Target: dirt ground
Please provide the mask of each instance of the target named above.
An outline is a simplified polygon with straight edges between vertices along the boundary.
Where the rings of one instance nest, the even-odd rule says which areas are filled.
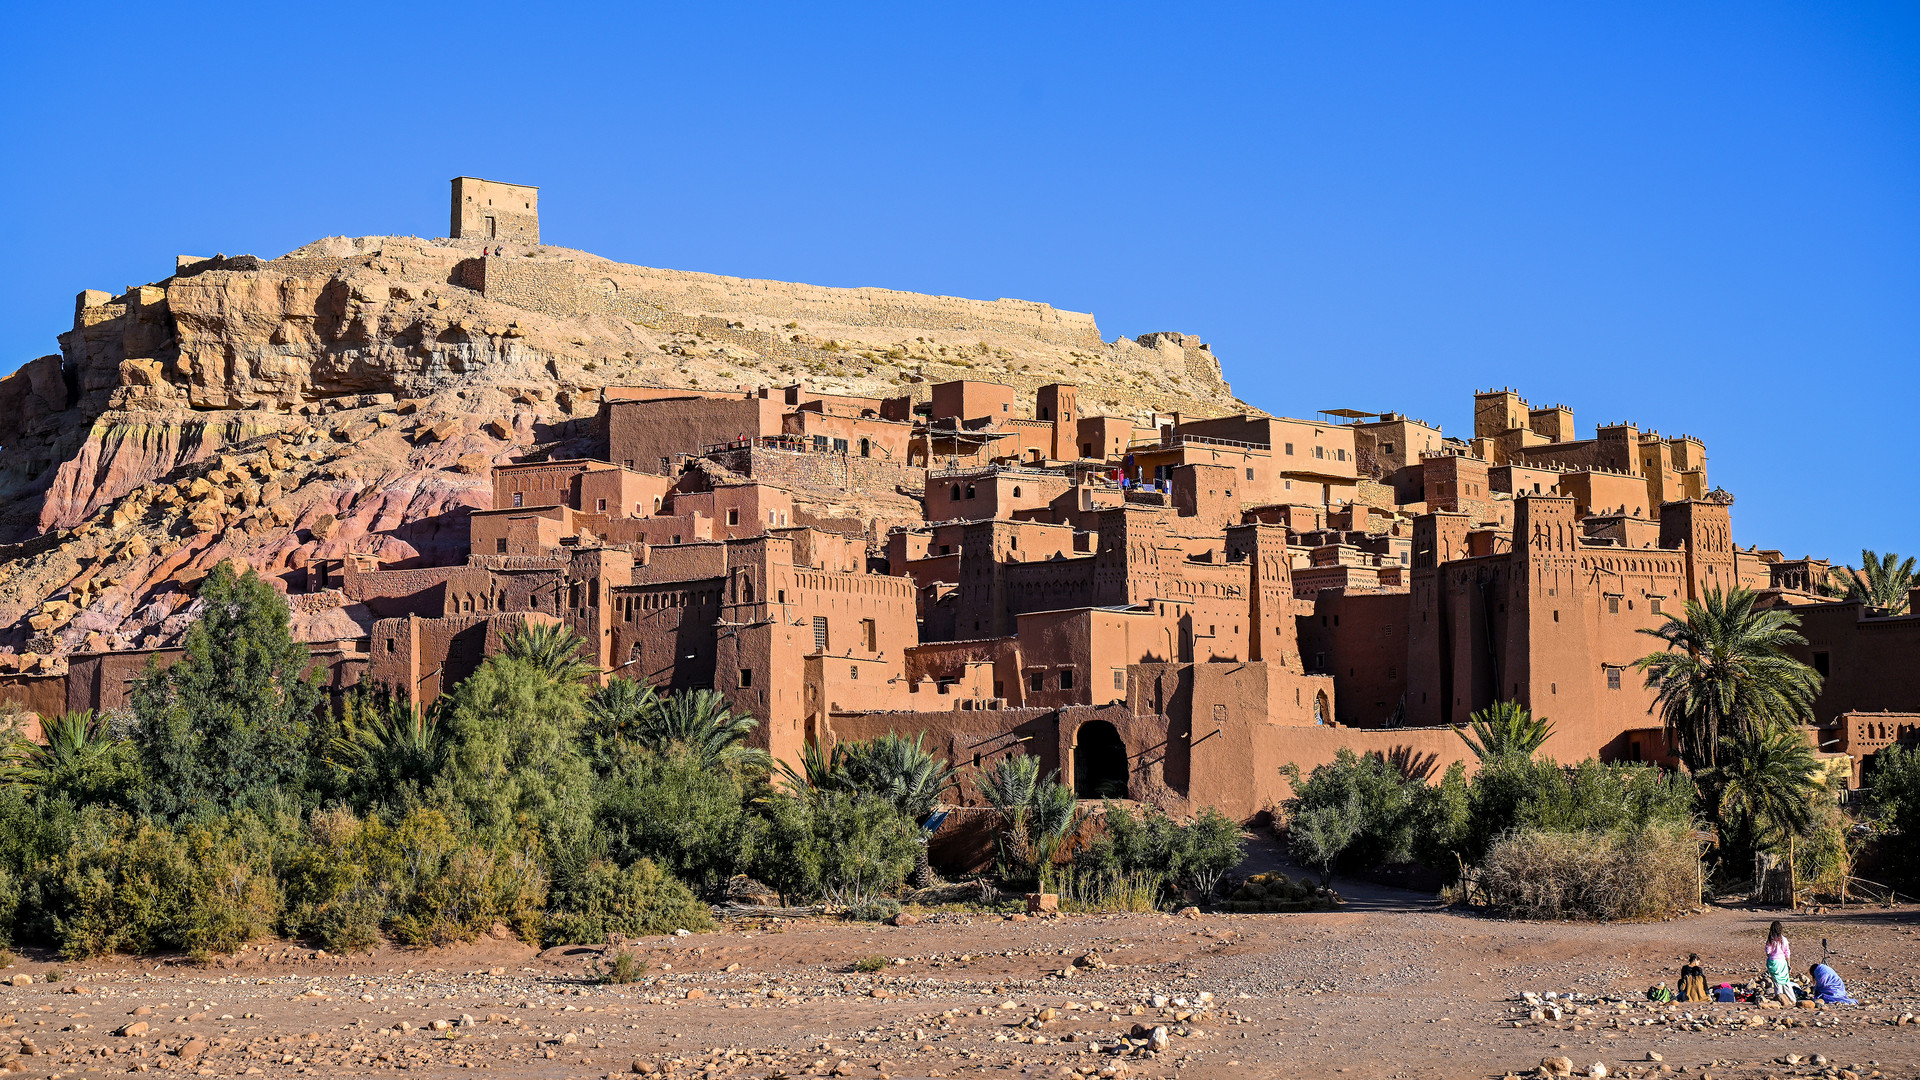
[[[155,1071],[196,1076],[458,1074],[475,1069],[542,1078],[665,1075],[708,1078],[781,1076],[1492,1077],[1532,1072],[1548,1056],[1635,1077],[1920,1076],[1920,1025],[1898,1019],[1920,1008],[1920,907],[1831,910],[1788,917],[1797,969],[1823,955],[1821,941],[1863,1006],[1779,1011],[1744,1005],[1649,1005],[1641,991],[1675,975],[1687,952],[1700,952],[1713,982],[1741,980],[1757,968],[1769,912],[1727,907],[1655,924],[1511,923],[1438,908],[1411,895],[1376,889],[1336,913],[1034,917],[932,913],[912,927],[819,922],[737,921],[715,932],[635,942],[648,967],[638,981],[617,986],[588,981],[597,948],[535,949],[510,941],[339,957],[276,941],[204,965],[179,957],[69,964],[23,955],[0,979],[31,975],[31,985],[0,985],[2,1034],[31,1044],[5,1067],[36,1078]],[[1523,991],[1626,996],[1632,1007],[1581,1001],[1559,1020],[1532,1020]],[[1167,1027],[1165,1049],[1135,1048],[1123,1040],[1136,1025]],[[874,975],[854,970],[868,956],[887,961]]]

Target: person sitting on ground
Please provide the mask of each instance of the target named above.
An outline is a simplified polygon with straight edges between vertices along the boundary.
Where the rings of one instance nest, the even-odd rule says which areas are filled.
[[[1786,1005],[1790,1007],[1797,1003],[1790,971],[1791,947],[1780,921],[1774,920],[1770,927],[1766,943],[1766,971],[1773,984],[1773,993]]]
[[[1842,979],[1832,967],[1824,963],[1816,963],[1809,969],[1812,988],[1810,996],[1815,1000],[1826,1003],[1859,1004],[1850,997]]]
[[[1738,991],[1730,984],[1722,983],[1714,991],[1712,1000],[1723,1003],[1733,1003],[1739,1000]]]
[[[1689,955],[1687,962],[1680,971],[1678,980],[1679,990],[1678,1000],[1685,1002],[1704,1002],[1712,999],[1705,980],[1703,969],[1700,965],[1698,953],[1696,953]]]

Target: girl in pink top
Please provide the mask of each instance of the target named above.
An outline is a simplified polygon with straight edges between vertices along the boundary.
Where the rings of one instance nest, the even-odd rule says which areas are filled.
[[[1785,1004],[1791,1005],[1795,1003],[1790,966],[1791,950],[1790,943],[1784,934],[1782,923],[1776,920],[1770,926],[1765,949],[1767,974],[1774,984],[1774,993],[1780,997]]]

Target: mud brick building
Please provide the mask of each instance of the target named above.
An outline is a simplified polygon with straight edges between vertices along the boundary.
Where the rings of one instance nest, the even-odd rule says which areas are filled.
[[[1920,733],[1920,691],[1904,671],[1920,644],[1920,616],[1885,617],[1817,595],[1827,564],[1736,544],[1729,498],[1709,488],[1703,444],[1612,423],[1578,439],[1570,407],[1533,408],[1511,388],[1476,393],[1474,437],[1464,441],[1402,414],[1333,410],[1314,420],[1264,416],[1086,416],[1071,385],[1042,385],[1025,402],[1007,385],[952,381],[889,399],[815,393],[800,385],[723,392],[657,387],[609,388],[600,409],[605,456],[495,465],[492,508],[469,516],[470,552],[460,566],[380,566],[368,557],[310,567],[311,588],[340,591],[360,630],[328,645],[333,683],[372,678],[423,704],[449,689],[524,621],[558,621],[579,631],[601,679],[633,677],[665,689],[712,688],[761,721],[755,739],[786,761],[810,743],[910,733],[968,768],[1009,753],[1035,753],[1086,798],[1132,797],[1186,812],[1208,804],[1251,819],[1286,794],[1280,766],[1313,767],[1344,746],[1436,772],[1465,753],[1457,728],[1494,701],[1518,700],[1557,725],[1545,751],[1559,758],[1667,759],[1636,662],[1655,645],[1641,632],[1711,591],[1743,585],[1799,613],[1809,641],[1801,657],[1827,678],[1809,738],[1855,761]],[[799,510],[800,494],[816,499],[917,498],[920,521],[830,523]],[[133,659],[79,665],[63,696],[77,706],[111,704]]]

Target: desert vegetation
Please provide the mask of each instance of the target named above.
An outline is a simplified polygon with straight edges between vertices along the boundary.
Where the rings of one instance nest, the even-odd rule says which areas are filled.
[[[306,648],[290,637],[286,600],[264,580],[223,563],[201,586],[202,614],[176,663],[143,673],[123,714],[49,717],[41,744],[13,736],[0,777],[0,945],[50,945],[69,958],[175,949],[204,957],[277,932],[345,952],[386,940],[420,947],[510,935],[549,945],[707,928],[710,904],[738,874],[758,879],[791,905],[820,904],[864,919],[891,915],[912,883],[933,883],[926,831],[958,773],[915,738],[894,736],[809,751],[797,767],[779,767],[747,742],[758,724],[706,689],[667,694],[619,677],[596,687],[576,634],[561,626],[533,622],[511,633],[500,650],[423,712],[383,687],[360,686],[335,704],[315,680]],[[1241,855],[1239,828],[1214,813],[1183,825],[1156,811],[1089,814],[1029,756],[992,761],[976,781],[991,803],[1000,875],[1011,888],[1062,887],[1081,905],[1128,908],[1169,903],[1185,888],[1211,892]]]
[[[1455,882],[1455,895],[1512,916],[1620,918],[1665,916],[1697,905],[1705,891],[1761,891],[1756,875],[1777,866],[1789,894],[1844,898],[1854,889],[1885,896],[1887,888],[1854,876],[1863,848],[1878,838],[1889,877],[1910,888],[1919,869],[1909,855],[1920,821],[1920,756],[1897,746],[1881,753],[1867,777],[1866,814],[1850,816],[1837,797],[1843,779],[1824,766],[1805,733],[1821,677],[1787,652],[1802,641],[1790,610],[1757,608],[1753,592],[1713,592],[1646,632],[1664,645],[1638,662],[1657,705],[1677,767],[1596,760],[1563,765],[1542,753],[1554,727],[1516,702],[1500,701],[1475,714],[1460,735],[1479,767],[1472,775],[1458,762],[1437,778],[1382,757],[1345,752],[1305,776],[1289,767],[1293,793],[1279,812],[1295,857],[1323,874],[1364,872],[1395,864],[1419,863]],[[1902,573],[1889,556],[1861,579],[1866,598],[1891,591],[1870,584]]]

